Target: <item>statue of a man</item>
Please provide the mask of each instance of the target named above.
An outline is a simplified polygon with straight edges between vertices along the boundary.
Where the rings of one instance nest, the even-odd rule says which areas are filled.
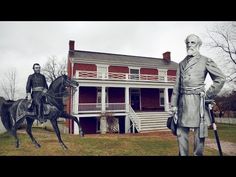
[[[32,95],[32,100],[33,100],[31,108],[36,105],[36,109],[37,119],[42,123],[46,121],[44,118],[43,109],[43,103],[45,103],[46,102],[45,95],[48,89],[48,87],[45,76],[44,75],[40,73],[40,65],[37,63],[36,62],[33,66],[34,74],[29,75],[26,86],[26,90],[27,96],[26,94],[26,99],[30,100]],[[31,95],[31,91],[32,89],[32,93]]]
[[[203,155],[205,137],[207,137],[207,129],[211,124],[210,117],[206,108],[204,107],[205,105],[204,99],[212,99],[219,93],[225,82],[225,77],[221,71],[217,66],[213,60],[204,56],[199,53],[199,49],[202,44],[201,39],[197,35],[191,34],[185,40],[187,52],[187,57],[179,63],[179,67],[177,71],[176,82],[173,90],[173,94],[171,100],[171,110],[178,115],[177,130],[177,138],[179,150],[179,155],[184,156],[189,155],[189,143],[188,136],[191,127],[193,129],[195,134],[194,141],[194,150],[193,154],[196,156],[200,156]],[[204,86],[205,86],[204,82],[208,72],[213,82],[210,88],[206,92]]]

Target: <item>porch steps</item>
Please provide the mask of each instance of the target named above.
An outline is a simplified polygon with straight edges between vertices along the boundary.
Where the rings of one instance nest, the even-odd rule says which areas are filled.
[[[167,112],[136,112],[136,115],[137,117],[140,121],[140,132],[144,132],[159,131],[164,131],[169,129],[166,126],[166,122],[169,115],[169,113]]]

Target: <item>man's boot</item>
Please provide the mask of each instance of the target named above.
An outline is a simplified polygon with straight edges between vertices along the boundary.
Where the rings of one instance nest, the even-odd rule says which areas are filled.
[[[45,121],[42,119],[41,112],[41,106],[37,105],[36,109],[37,108],[36,110],[37,118],[41,124]]]
[[[41,103],[40,108],[41,108],[40,111],[40,115],[42,122],[46,122],[45,117],[44,119],[44,114],[43,103]]]

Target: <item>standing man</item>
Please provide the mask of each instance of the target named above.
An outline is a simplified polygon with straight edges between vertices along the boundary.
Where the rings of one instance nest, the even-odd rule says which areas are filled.
[[[37,118],[41,123],[45,122],[43,110],[43,103],[47,102],[46,101],[45,95],[46,91],[47,93],[48,87],[45,76],[39,73],[41,68],[39,64],[37,63],[36,62],[33,66],[34,74],[31,74],[28,78],[27,84],[26,87],[26,92],[27,94],[26,99],[31,100],[31,96],[32,96],[33,102],[32,101],[32,106],[36,106],[36,110]],[[32,89],[32,93],[31,95],[31,91]]]
[[[194,129],[195,134],[194,141],[194,150],[193,154],[196,156],[202,156],[203,154],[205,137],[207,137],[207,129],[211,124],[210,117],[207,110],[205,108],[205,99],[213,99],[220,91],[223,86],[225,81],[225,77],[212,59],[203,56],[199,53],[199,49],[202,44],[201,39],[197,35],[191,34],[185,40],[187,52],[187,57],[179,63],[179,67],[177,71],[175,87],[174,86],[171,102],[171,112],[177,113],[178,117],[177,128],[177,138],[179,150],[179,155],[184,156],[189,155],[189,141],[188,137],[190,128]],[[205,92],[204,83],[207,73],[208,73],[213,81],[213,85]]]

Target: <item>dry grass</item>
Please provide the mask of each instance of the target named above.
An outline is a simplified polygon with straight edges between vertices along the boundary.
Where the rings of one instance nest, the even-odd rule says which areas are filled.
[[[78,135],[62,134],[62,138],[69,149],[64,151],[59,144],[56,136],[54,132],[42,129],[37,128],[33,128],[33,133],[37,141],[41,144],[41,148],[38,149],[34,147],[25,131],[20,130],[18,134],[21,142],[19,150],[15,148],[15,142],[13,137],[7,134],[0,134],[0,155],[5,156],[13,156],[17,155],[22,156],[59,156],[174,156],[178,155],[178,150],[177,145],[176,138],[168,132],[149,133],[141,134],[110,134],[102,135],[98,134],[94,135],[85,135],[85,137],[79,137]],[[212,149],[206,148],[205,151],[205,155],[217,155],[217,151]]]

